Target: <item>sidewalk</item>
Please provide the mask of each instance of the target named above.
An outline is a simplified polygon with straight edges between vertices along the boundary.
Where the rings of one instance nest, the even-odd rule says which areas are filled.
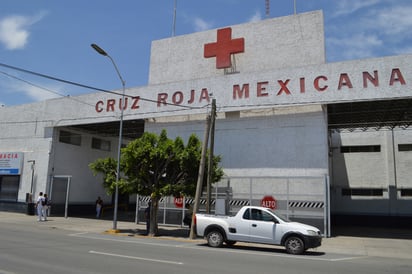
[[[343,254],[359,256],[372,256],[394,258],[412,259],[412,231],[408,230],[394,229],[388,230],[376,228],[340,227],[333,234],[338,236],[323,239],[322,246],[313,250],[317,252]],[[76,232],[105,233],[113,228],[113,221],[88,218],[76,218],[70,217],[66,219],[63,217],[55,217],[51,216],[47,222],[37,222],[36,216],[30,216],[20,213],[0,212],[0,217],[1,223],[5,223],[28,226],[39,226]],[[173,238],[188,241],[195,241],[201,243],[206,243],[203,239],[190,240],[188,237],[188,229],[186,228],[171,226],[159,226],[159,238]],[[136,224],[132,222],[117,221],[117,227],[120,231],[118,236],[131,236],[142,237],[145,232],[146,228],[145,224]]]

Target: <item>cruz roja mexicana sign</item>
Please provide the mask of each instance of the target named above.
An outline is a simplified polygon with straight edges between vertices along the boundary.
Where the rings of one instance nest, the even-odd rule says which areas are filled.
[[[309,103],[328,103],[349,101],[397,98],[403,96],[410,96],[412,73],[409,65],[412,61],[412,55],[405,56],[391,57],[391,67],[385,66],[385,58],[339,63],[334,63],[310,67],[290,69],[285,71],[266,72],[258,74],[240,74],[220,76],[213,79],[202,79],[188,83],[184,82],[167,85],[160,85],[137,89],[136,92],[144,91],[145,97],[151,99],[150,103],[142,100],[140,95],[132,96],[125,98],[123,103],[119,96],[99,100],[95,103],[95,110],[98,114],[118,111],[122,106],[125,111],[136,112],[140,111],[144,112],[148,106],[157,108],[160,112],[180,105],[187,106],[200,107],[210,103],[212,94],[224,108],[243,108],[247,106],[302,104]]]

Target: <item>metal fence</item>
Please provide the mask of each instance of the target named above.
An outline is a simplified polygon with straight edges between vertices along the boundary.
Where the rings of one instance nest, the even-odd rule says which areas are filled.
[[[281,177],[277,176],[269,177],[228,177],[215,184],[212,190],[210,204],[211,213],[234,215],[242,206],[249,205],[263,206],[270,207],[291,220],[306,223],[318,227],[326,237],[330,237],[330,207],[329,178],[326,174],[325,176],[295,176]],[[183,220],[186,210],[184,204],[193,204],[193,198],[189,197],[178,198],[172,197],[165,197],[160,200],[158,216],[158,224],[183,226]],[[136,222],[145,221],[144,216],[144,211],[148,204],[150,198],[138,196],[136,203]],[[206,207],[207,197],[203,196],[200,201],[199,211],[204,212]]]

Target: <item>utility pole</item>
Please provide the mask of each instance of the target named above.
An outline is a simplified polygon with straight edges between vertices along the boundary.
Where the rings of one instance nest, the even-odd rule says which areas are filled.
[[[176,27],[176,16],[177,4],[177,0],[174,0],[174,8],[173,17],[172,32],[172,37],[176,36],[175,35]]]
[[[207,196],[206,209],[206,213],[210,214],[211,206],[211,185],[213,178],[212,179],[214,169],[213,168],[214,147],[214,137],[215,129],[216,109],[216,99],[212,99],[211,121],[210,138],[210,147],[209,160],[208,167],[207,188]]]
[[[196,191],[194,204],[192,218],[192,222],[189,239],[194,239],[196,238],[195,227],[195,215],[198,211],[199,208],[200,198],[202,190],[202,185],[203,181],[204,173],[206,158],[206,153],[208,145],[208,141],[210,130],[211,117],[209,114],[207,117],[202,149],[201,158],[199,167],[199,171]]]

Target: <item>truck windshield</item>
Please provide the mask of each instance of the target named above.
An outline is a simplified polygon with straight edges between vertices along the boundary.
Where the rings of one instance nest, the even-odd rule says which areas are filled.
[[[271,209],[268,209],[269,211],[279,219],[280,219],[285,222],[290,222],[290,220],[289,220],[284,216],[279,213],[278,213]]]

